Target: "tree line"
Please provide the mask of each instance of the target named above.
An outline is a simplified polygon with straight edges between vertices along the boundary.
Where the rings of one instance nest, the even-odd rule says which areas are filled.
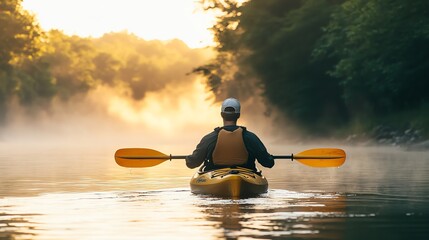
[[[76,96],[82,95],[100,86],[112,87],[136,100],[142,99],[148,91],[156,91],[162,89],[168,84],[179,84],[190,79],[189,73],[196,64],[202,64],[206,58],[207,50],[197,49],[190,49],[186,44],[179,40],[172,40],[168,42],[155,41],[146,41],[126,31],[106,34],[99,38],[84,38],[77,36],[69,36],[58,30],[44,31],[37,22],[37,17],[22,8],[22,0],[1,0],[0,5],[0,118],[5,119],[10,101],[17,99],[22,106],[26,106],[30,109],[47,108],[52,99],[56,98],[62,101],[67,101]]]
[[[398,0],[275,0],[262,1],[250,0],[241,4],[234,0],[200,0],[205,9],[218,11],[222,13],[212,28],[216,43],[216,59],[206,63],[201,49],[190,49],[180,40],[163,43],[159,41],[146,41],[126,32],[106,34],[99,38],[84,38],[76,36],[69,36],[58,30],[44,31],[39,25],[35,17],[21,7],[22,0],[5,0],[0,2],[0,118],[6,117],[8,103],[15,98],[24,106],[45,107],[54,97],[66,101],[76,95],[83,94],[99,86],[108,86],[120,89],[136,100],[142,99],[148,91],[156,91],[171,83],[179,83],[190,79],[186,74],[192,69],[205,76],[210,89],[221,99],[232,95],[244,99],[261,94],[270,107],[266,114],[275,111],[283,115],[295,126],[306,132],[327,135],[338,129],[363,131],[383,123],[427,129],[429,125],[429,95],[425,92],[429,87],[429,2],[425,0],[402,1]]]
[[[306,131],[314,133],[327,134],[336,129],[355,129],[363,131],[380,124],[386,123],[406,127],[427,128],[429,122],[429,47],[429,0],[402,1],[398,0],[274,0],[265,1],[250,0],[242,4],[233,0],[200,0],[206,10],[218,10],[221,14],[212,29],[217,43],[217,57],[210,63],[198,67],[193,70],[205,76],[213,92],[220,96],[229,95],[232,91],[244,98],[257,94],[257,91],[242,91],[244,85],[246,89],[263,89],[262,94],[267,101],[297,126]]]

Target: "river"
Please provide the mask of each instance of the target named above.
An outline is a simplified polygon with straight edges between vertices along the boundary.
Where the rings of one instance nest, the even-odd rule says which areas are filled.
[[[192,194],[189,189],[189,180],[194,171],[185,167],[183,160],[168,161],[154,167],[143,169],[128,169],[117,166],[113,160],[114,148],[85,149],[40,149],[12,148],[2,145],[0,155],[0,239],[429,239],[429,152],[414,152],[392,147],[343,147],[348,156],[345,164],[339,168],[313,168],[288,160],[277,160],[274,169],[262,169],[270,184],[269,192],[259,197],[243,199],[224,199]],[[283,154],[296,153],[312,146],[290,146],[273,148],[272,154]]]

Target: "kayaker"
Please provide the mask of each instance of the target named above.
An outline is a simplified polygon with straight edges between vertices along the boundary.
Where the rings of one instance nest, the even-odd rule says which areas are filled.
[[[223,101],[221,108],[221,115],[223,119],[223,127],[218,127],[212,132],[203,137],[192,154],[186,157],[186,164],[188,168],[195,168],[203,164],[203,171],[226,167],[238,166],[256,170],[255,159],[263,166],[269,168],[274,167],[274,158],[268,152],[261,140],[253,133],[247,130],[245,127],[237,125],[237,121],[240,116],[240,102],[234,98],[229,98]]]

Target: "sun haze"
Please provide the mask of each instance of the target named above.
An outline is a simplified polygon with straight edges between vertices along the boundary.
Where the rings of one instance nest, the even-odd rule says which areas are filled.
[[[213,13],[204,12],[199,5],[197,0],[80,0],[23,0],[23,7],[36,15],[39,22],[44,30],[57,29],[64,31],[64,33],[72,35],[99,37],[106,33],[126,30],[146,40],[164,40],[179,39],[183,41],[190,47],[194,48],[207,46],[213,44],[213,38],[209,28],[213,25],[215,18]]]

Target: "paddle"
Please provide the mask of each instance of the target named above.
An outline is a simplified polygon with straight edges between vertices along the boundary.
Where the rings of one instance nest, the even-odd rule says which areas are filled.
[[[115,156],[115,160],[117,164],[124,167],[133,168],[150,167],[158,165],[165,161],[173,159],[185,159],[187,155],[168,155],[152,149],[142,148],[124,148],[116,151]],[[314,149],[310,149],[297,154],[272,156],[276,159],[288,159],[295,160],[305,165],[315,167],[340,167],[345,161],[346,157],[345,150],[333,148],[318,148]]]
[[[344,163],[346,158],[346,154],[344,150],[335,148],[317,148],[306,150],[297,154],[288,155],[284,156],[272,156],[276,159],[287,159],[296,160],[301,163],[308,166],[315,167],[339,167]]]

